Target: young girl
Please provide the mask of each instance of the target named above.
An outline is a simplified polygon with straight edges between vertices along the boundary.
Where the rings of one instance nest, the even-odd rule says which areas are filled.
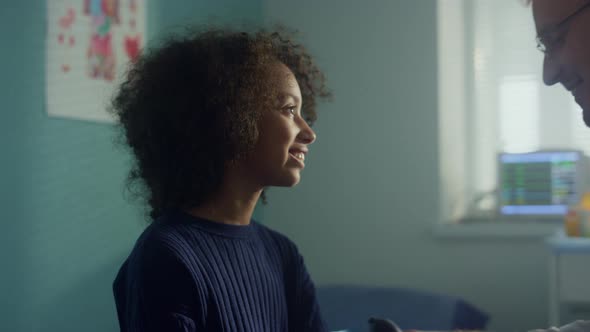
[[[221,29],[209,29],[166,41],[162,46],[143,55],[132,68],[113,101],[112,110],[119,119],[123,137],[136,161],[128,180],[139,185],[149,205],[152,222],[141,235],[131,253],[120,269],[113,286],[121,331],[223,331],[282,332],[325,331],[316,299],[314,286],[296,246],[286,237],[252,220],[252,213],[266,186],[294,186],[299,182],[308,150],[317,137],[310,126],[316,118],[315,108],[317,99],[329,97],[322,74],[304,48],[295,42],[284,32],[238,32]],[[295,201],[292,210],[284,213],[297,213]]]

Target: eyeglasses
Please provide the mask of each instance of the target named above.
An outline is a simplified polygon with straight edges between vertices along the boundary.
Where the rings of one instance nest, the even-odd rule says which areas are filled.
[[[565,40],[567,33],[566,26],[571,20],[585,9],[590,7],[590,1],[576,10],[571,14],[566,17],[552,28],[544,32],[536,37],[537,49],[542,52],[547,56],[551,55],[558,47],[562,45]]]

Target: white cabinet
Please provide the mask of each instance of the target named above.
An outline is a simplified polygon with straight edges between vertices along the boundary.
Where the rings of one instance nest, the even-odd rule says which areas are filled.
[[[586,238],[569,238],[562,235],[550,238],[547,242],[550,249],[550,266],[549,304],[550,324],[553,326],[559,326],[564,323],[560,318],[562,305],[567,304],[590,304],[590,239]]]

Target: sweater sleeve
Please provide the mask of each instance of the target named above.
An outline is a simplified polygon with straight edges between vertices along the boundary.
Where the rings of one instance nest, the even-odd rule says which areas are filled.
[[[314,284],[305,266],[303,258],[295,248],[294,257],[295,262],[294,279],[295,287],[296,291],[294,295],[295,302],[293,307],[292,314],[289,319],[290,325],[290,331],[321,332],[326,332],[327,328],[322,318],[318,302],[316,296],[316,292]]]
[[[173,250],[164,244],[156,242],[157,243],[145,243],[144,249],[139,251],[135,261],[128,266],[127,297],[127,302],[122,321],[121,331],[136,332],[155,332],[159,331],[180,332],[197,332],[202,330],[199,324],[203,322],[203,305],[199,290],[190,272],[180,258]]]

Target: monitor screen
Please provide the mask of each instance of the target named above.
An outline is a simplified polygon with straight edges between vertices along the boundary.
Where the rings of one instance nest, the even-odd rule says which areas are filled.
[[[551,152],[539,152],[515,154],[502,152],[499,156],[499,184],[500,213],[504,215],[566,215],[569,206],[578,203],[582,186],[580,175],[582,171],[580,164],[582,160],[582,153],[575,151],[555,151]]]

